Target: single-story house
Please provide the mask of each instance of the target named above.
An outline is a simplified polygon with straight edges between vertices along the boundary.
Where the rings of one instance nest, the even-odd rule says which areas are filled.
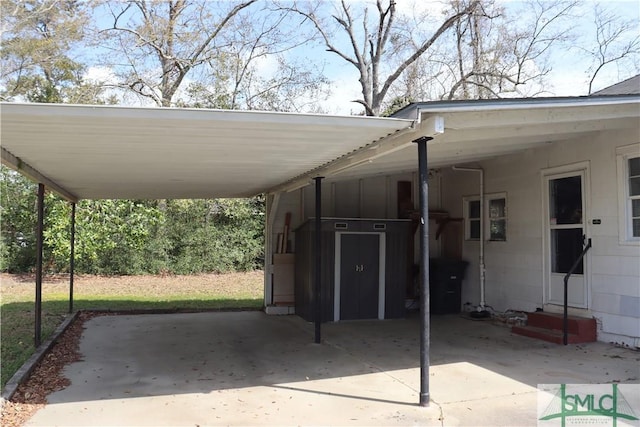
[[[187,198],[242,197],[266,193],[265,306],[270,313],[297,313],[310,319],[316,250],[314,244],[316,197],[321,199],[322,315],[326,321],[360,318],[390,318],[402,316],[409,301],[419,292],[414,283],[420,252],[417,229],[422,218],[417,195],[424,187],[418,176],[418,153],[414,141],[427,136],[429,258],[467,261],[456,308],[558,312],[563,305],[562,280],[589,241],[592,245],[569,279],[568,300],[570,314],[597,319],[597,338],[640,348],[640,76],[590,96],[578,97],[424,102],[409,105],[390,118],[349,117],[263,112],[1,103],[2,161],[73,202],[83,198]],[[314,181],[321,184],[322,192],[316,194]]]
[[[558,313],[563,309],[563,278],[589,241],[592,245],[568,281],[568,314],[597,319],[597,339],[640,348],[640,75],[587,97],[482,100],[413,103],[392,117],[417,120],[419,129],[444,123],[428,143],[429,186],[430,258],[462,259],[469,263],[462,286],[458,310],[489,307],[494,310],[542,311]],[[392,318],[398,315],[397,295],[391,288],[399,289],[403,297],[414,297],[412,285],[414,269],[398,266],[397,256],[409,256],[418,263],[417,225],[409,220],[411,247],[407,249],[392,238],[418,207],[418,167],[416,146],[410,143],[421,131],[396,138],[390,137],[343,156],[338,163],[315,172],[323,176],[322,213],[327,248],[323,249],[323,292],[324,320],[352,319],[359,309],[360,317]],[[267,227],[267,266],[265,304],[286,306],[311,320],[311,278],[307,240],[295,234],[307,234],[314,214],[314,185],[304,186],[313,173],[278,188],[269,195]],[[365,251],[378,275],[373,275],[373,291],[358,283],[351,273],[363,268],[358,256]],[[357,288],[345,293],[345,280]],[[358,301],[345,306],[343,297]],[[287,312],[274,306],[273,312]]]

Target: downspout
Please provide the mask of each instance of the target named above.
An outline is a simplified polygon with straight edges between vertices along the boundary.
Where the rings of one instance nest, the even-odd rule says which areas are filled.
[[[479,267],[480,289],[480,303],[476,310],[480,312],[485,311],[486,300],[485,302],[485,274],[486,270],[485,265],[484,252],[485,240],[484,236],[485,232],[485,211],[484,204],[485,206],[484,187],[484,170],[481,168],[474,168],[453,166],[452,169],[456,171],[478,172],[480,177],[479,181],[480,219],[480,234],[479,238],[480,242],[479,253]]]

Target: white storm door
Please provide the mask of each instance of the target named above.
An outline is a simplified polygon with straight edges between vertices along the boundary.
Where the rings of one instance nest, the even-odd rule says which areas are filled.
[[[586,237],[585,170],[546,176],[543,182],[546,202],[545,213],[545,231],[546,285],[545,294],[547,303],[562,305],[564,301],[564,277],[582,252]],[[586,257],[570,277],[568,284],[568,305],[577,308],[588,308],[588,291]]]

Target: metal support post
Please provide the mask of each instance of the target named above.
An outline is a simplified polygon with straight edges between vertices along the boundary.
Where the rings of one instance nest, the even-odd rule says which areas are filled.
[[[322,233],[321,226],[321,219],[322,211],[321,207],[322,191],[322,182],[323,177],[314,177],[315,185],[315,269],[315,343],[321,343],[321,324],[322,320],[321,285],[321,249],[322,251],[321,238]]]
[[[34,343],[36,348],[40,346],[41,342],[41,326],[42,304],[42,275],[43,253],[43,237],[44,215],[44,203],[45,185],[40,183],[38,186],[37,203],[37,215],[36,238],[36,273],[35,306],[35,320]]]
[[[420,214],[420,313],[421,317],[420,336],[420,389],[419,402],[420,406],[429,406],[429,364],[430,328],[429,275],[429,243],[428,224],[429,218],[428,193],[427,142],[433,138],[429,137],[422,137],[413,141],[418,145],[419,168],[419,192]]]
[[[73,302],[74,282],[75,260],[75,231],[76,209],[76,203],[72,202],[71,205],[71,214],[70,237],[70,260],[69,299],[69,313],[73,313]]]

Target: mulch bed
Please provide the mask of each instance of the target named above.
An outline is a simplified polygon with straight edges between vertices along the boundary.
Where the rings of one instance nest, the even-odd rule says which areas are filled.
[[[79,351],[79,343],[84,327],[84,322],[103,313],[81,312],[75,320],[58,339],[51,349],[37,365],[25,383],[20,385],[11,400],[4,403],[1,414],[1,425],[7,427],[17,427],[23,425],[34,413],[45,405],[49,394],[63,389],[70,385],[70,381],[62,375],[63,369],[67,364],[81,360],[81,355]]]

